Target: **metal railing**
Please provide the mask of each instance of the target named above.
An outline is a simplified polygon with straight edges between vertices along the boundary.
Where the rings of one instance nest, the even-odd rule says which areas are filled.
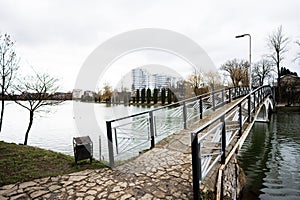
[[[226,155],[230,145],[234,139],[240,137],[242,134],[243,128],[246,122],[251,122],[253,114],[263,101],[266,96],[272,94],[272,90],[270,86],[263,86],[256,89],[244,97],[218,116],[213,119],[192,132],[191,134],[192,152],[193,183],[194,199],[200,199],[200,184],[219,161],[223,164],[225,163]]]
[[[203,118],[203,116],[223,105],[231,100],[245,95],[249,92],[248,88],[236,87],[211,92],[192,98],[148,111],[108,121],[106,121],[107,137],[108,145],[109,163],[112,168],[115,164],[115,160],[127,159],[138,154],[140,151],[154,147],[156,143],[169,135],[174,133],[179,130],[186,129]]]

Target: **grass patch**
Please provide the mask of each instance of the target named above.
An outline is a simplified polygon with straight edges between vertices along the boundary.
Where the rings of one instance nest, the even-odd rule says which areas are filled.
[[[2,142],[0,140],[0,186],[13,183],[29,181],[34,179],[71,173],[73,172],[80,171],[87,169],[96,169],[106,167],[102,162],[93,159],[92,164],[89,163],[89,160],[78,162],[77,166],[75,163],[74,157],[60,153],[55,152],[34,147]]]

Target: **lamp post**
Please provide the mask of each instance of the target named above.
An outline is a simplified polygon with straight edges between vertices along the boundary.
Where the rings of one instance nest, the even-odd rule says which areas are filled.
[[[251,35],[249,34],[244,34],[240,35],[234,37],[236,38],[241,38],[247,36],[249,36],[249,72],[248,70],[249,76],[249,88],[251,92],[252,90],[252,79],[251,72],[252,74],[251,67]]]

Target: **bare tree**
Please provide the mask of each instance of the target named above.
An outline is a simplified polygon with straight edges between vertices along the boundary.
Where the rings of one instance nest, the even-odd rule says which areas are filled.
[[[222,65],[220,69],[225,71],[228,72],[234,86],[239,86],[240,83],[242,83],[242,85],[246,86],[250,85],[249,84],[248,72],[249,62],[245,60],[232,59],[234,60],[229,60],[224,64]]]
[[[18,61],[14,48],[14,43],[11,38],[9,34],[3,34],[5,35],[0,35],[0,74],[1,78],[0,82],[1,92],[1,104],[0,125],[0,133],[2,129],[5,103],[5,98],[8,91],[14,78],[14,76],[18,68]]]
[[[34,113],[39,111],[48,112],[50,108],[47,106],[52,106],[60,104],[63,100],[51,100],[54,94],[59,88],[58,83],[58,79],[52,77],[48,74],[44,73],[40,74],[35,73],[37,74],[26,77],[18,81],[20,82],[14,86],[14,90],[19,94],[19,98],[13,100],[16,102],[16,103],[29,111],[29,123],[25,135],[24,145],[27,145],[28,135],[32,126],[34,117]]]
[[[261,86],[263,85],[265,80],[272,77],[272,72],[274,71],[273,67],[273,63],[268,59],[266,58],[262,58],[261,60],[253,64],[252,74],[254,82],[258,83],[259,86]]]
[[[218,72],[208,71],[210,72],[205,73],[204,75],[204,79],[205,81],[208,85],[212,91],[213,91],[221,87],[222,83],[221,82],[221,77]]]
[[[282,26],[279,26],[278,29],[268,36],[268,44],[269,48],[274,52],[270,55],[271,60],[272,58],[273,63],[276,67],[277,71],[277,79],[278,87],[280,87],[280,72],[281,64],[284,59],[284,53],[286,53],[288,49],[287,50],[287,46],[289,38],[285,36],[284,32],[283,34]]]
[[[103,89],[101,97],[101,99],[105,100],[105,102],[109,102],[111,100],[112,94],[113,93],[112,90],[111,85],[110,87],[108,83],[105,83]]]
[[[195,70],[192,74],[188,76],[187,82],[190,84],[194,91],[194,93],[197,97],[198,93],[198,89],[200,88],[200,85],[202,77],[200,73]]]

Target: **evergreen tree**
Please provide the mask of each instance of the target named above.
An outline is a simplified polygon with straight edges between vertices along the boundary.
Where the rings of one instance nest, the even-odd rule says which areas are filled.
[[[153,94],[153,98],[154,104],[157,104],[158,100],[158,90],[159,89],[155,88]]]
[[[141,103],[144,104],[145,102],[145,101],[146,93],[145,95],[146,91],[144,87],[141,91]]]
[[[161,100],[162,104],[165,104],[166,96],[166,91],[164,87],[161,92]]]
[[[149,87],[147,90],[147,104],[150,104],[151,100],[151,90]]]

